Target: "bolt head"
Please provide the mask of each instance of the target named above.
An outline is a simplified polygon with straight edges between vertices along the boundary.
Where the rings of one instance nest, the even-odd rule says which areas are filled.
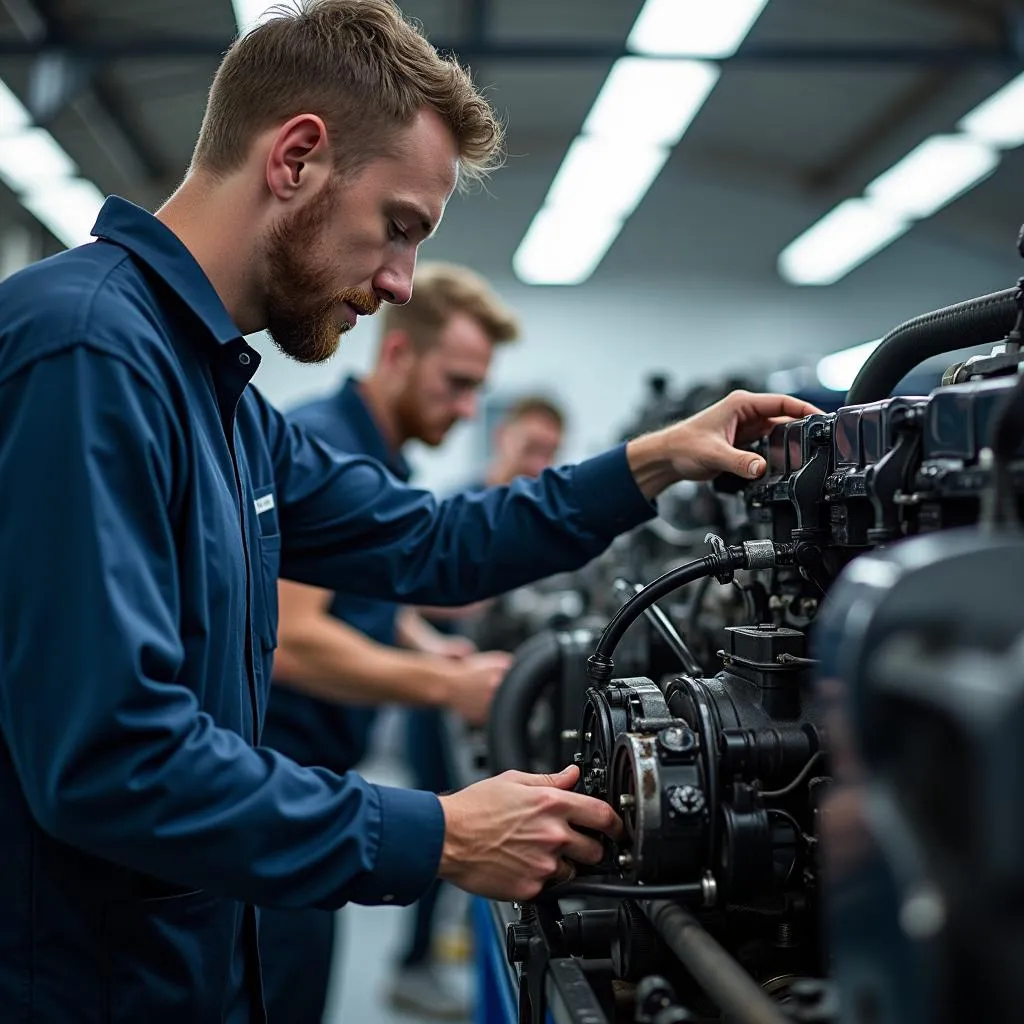
[[[670,786],[666,793],[669,806],[676,814],[682,817],[690,817],[698,814],[704,809],[706,802],[704,794],[694,786]]]
[[[675,752],[684,752],[692,749],[695,744],[695,738],[693,732],[685,726],[670,726],[659,732],[659,741],[665,749]]]

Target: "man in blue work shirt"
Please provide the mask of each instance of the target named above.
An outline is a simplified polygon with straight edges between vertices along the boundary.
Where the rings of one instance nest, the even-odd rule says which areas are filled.
[[[415,788],[439,793],[455,788],[441,764],[439,707],[447,707],[478,725],[483,723],[492,697],[511,660],[505,652],[474,653],[469,641],[440,634],[411,608],[281,580],[279,644],[262,742],[304,765],[319,765],[341,774],[355,767],[365,754],[377,704],[431,705],[416,718],[416,737],[429,740],[429,757],[421,756],[424,743],[408,751]],[[340,450],[372,456],[405,481],[411,472],[401,452],[409,440],[439,446],[456,423],[475,416],[477,392],[486,381],[496,346],[515,340],[520,330],[517,319],[481,277],[462,266],[433,261],[417,266],[414,293],[409,303],[382,311],[381,335],[373,368],[361,382],[350,378],[338,392],[291,411],[289,418]],[[270,1024],[319,1024],[323,1016],[334,946],[335,914],[324,909],[266,909],[261,913],[260,943]],[[437,882],[416,903],[411,937],[391,986],[406,1010],[447,1019],[465,1016],[462,1002],[430,967],[429,954],[439,886]]]
[[[436,227],[461,171],[479,170],[497,151],[499,124],[462,69],[440,57],[387,0],[314,0],[297,13],[271,18],[232,47],[216,75],[189,175],[155,217],[119,199],[107,200],[93,231],[99,240],[25,269],[0,285],[0,749],[0,1002],[5,1022],[244,1022],[264,1020],[254,907],[411,903],[438,877],[495,899],[529,899],[549,880],[572,877],[572,862],[596,863],[600,844],[579,829],[621,834],[611,807],[574,792],[575,768],[550,778],[508,773],[447,796],[390,789],[296,763],[259,744],[277,625],[277,577],[409,603],[466,603],[584,562],[652,513],[650,499],[679,478],[706,479],[725,469],[757,476],[764,462],[735,447],[811,407],[782,396],[736,394],[689,420],[543,478],[444,502],[402,484],[371,458],[343,455],[284,420],[249,384],[260,360],[243,336],[267,327],[282,350],[308,363],[326,359],[358,316],[409,298],[418,244]]]

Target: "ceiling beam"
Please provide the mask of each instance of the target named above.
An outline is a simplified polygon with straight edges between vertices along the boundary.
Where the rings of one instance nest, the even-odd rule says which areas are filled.
[[[928,13],[946,15],[956,20],[965,30],[974,31],[993,38],[1002,38],[1007,30],[1008,21],[1019,16],[1019,11],[1014,12],[1005,0],[902,0],[902,3],[911,8]],[[892,0],[882,0],[881,6],[887,6]]]
[[[721,65],[815,67],[839,65],[869,69],[883,65],[1024,68],[1024,51],[1009,39],[992,45],[971,43],[946,45],[797,43],[748,43],[732,56],[715,61]],[[226,37],[176,37],[163,35],[88,41],[63,41],[60,48],[71,57],[102,63],[112,61],[221,57],[233,40]],[[432,40],[438,50],[455,52],[465,61],[504,60],[519,62],[609,62],[630,54],[621,44],[580,43],[572,41],[485,42]],[[53,46],[43,41],[0,38],[0,57],[37,57]]]
[[[849,185],[859,191],[864,166],[876,163],[870,158],[897,133],[920,123],[922,116],[942,93],[952,88],[954,83],[947,72],[932,69],[904,91],[858,131],[850,134],[839,151],[831,155],[829,160],[804,176],[804,185],[807,190],[816,193],[845,193],[850,191]]]
[[[476,46],[486,46],[489,34],[491,19],[491,0],[466,0],[466,29],[465,36]]]
[[[100,147],[119,170],[129,179],[152,181],[166,177],[166,169],[155,151],[128,120],[116,92],[103,79],[104,60],[81,46],[71,37],[52,0],[0,0],[23,35],[23,40],[5,40],[15,46],[23,44],[34,63],[30,71],[27,105],[38,123],[46,127],[68,106],[80,116]]]

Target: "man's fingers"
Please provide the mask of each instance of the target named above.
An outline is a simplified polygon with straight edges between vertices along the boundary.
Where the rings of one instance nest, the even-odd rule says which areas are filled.
[[[570,765],[555,775],[547,774],[532,774],[516,772],[510,774],[515,776],[514,780],[522,785],[555,788],[562,790],[571,790],[575,785],[579,776],[579,768],[575,765]]]
[[[796,419],[815,414],[819,414],[823,411],[810,403],[788,395],[751,393],[744,403],[760,416],[769,419],[775,417],[785,417]]]
[[[566,793],[565,796],[568,822],[573,825],[601,832],[614,840],[622,838],[624,834],[624,829],[621,821],[609,804],[595,798],[575,793]]]
[[[734,474],[744,479],[757,479],[765,472],[766,464],[763,458],[749,451],[734,447],[723,439],[714,443],[713,450],[706,459],[705,464],[709,470],[716,473],[725,472]]]
[[[572,830],[570,838],[564,843],[562,853],[574,862],[582,864],[595,865],[601,862],[604,852],[601,843],[594,838]]]

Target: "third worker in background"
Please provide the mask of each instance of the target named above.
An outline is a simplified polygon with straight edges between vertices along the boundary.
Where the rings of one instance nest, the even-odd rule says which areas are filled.
[[[469,640],[440,633],[413,610],[392,604],[280,580],[279,646],[262,742],[304,765],[323,766],[341,774],[353,768],[365,755],[378,704],[391,703],[451,709],[472,723],[484,722],[493,695],[511,661],[507,653],[475,651]],[[445,263],[424,263],[417,269],[414,295],[407,304],[386,306],[381,313],[381,336],[374,368],[363,380],[348,379],[337,393],[293,410],[289,417],[340,450],[372,456],[403,482],[411,476],[402,449],[412,439],[437,447],[457,423],[476,416],[478,392],[487,378],[495,347],[518,338],[519,322],[482,278],[465,268]],[[320,1024],[334,955],[336,915],[328,910],[262,910],[260,936],[269,1024]],[[429,963],[430,939],[439,886],[436,882],[417,904],[413,932],[391,991],[401,992],[407,1008],[441,1017],[460,1017],[466,1008],[443,986]],[[444,762],[437,759],[439,716],[418,728],[420,748],[411,753],[415,787],[423,789],[447,789]]]

